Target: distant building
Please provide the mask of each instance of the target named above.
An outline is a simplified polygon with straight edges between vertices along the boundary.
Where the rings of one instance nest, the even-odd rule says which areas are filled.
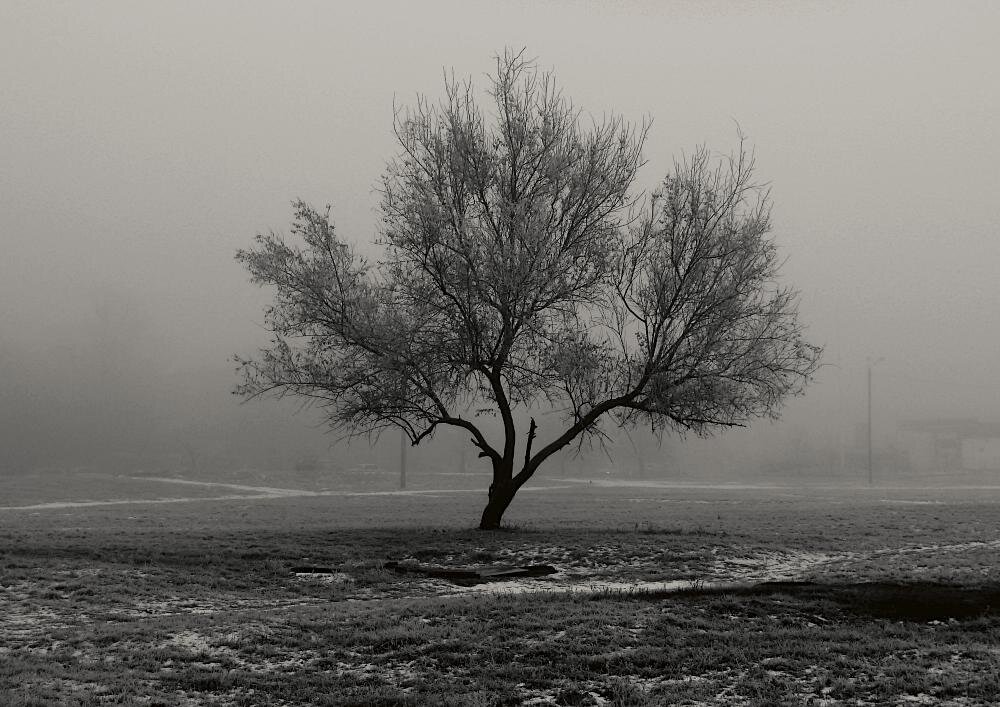
[[[906,452],[911,468],[918,471],[991,470],[1000,471],[1000,423],[983,422],[972,418],[913,419],[899,425],[898,443]]]

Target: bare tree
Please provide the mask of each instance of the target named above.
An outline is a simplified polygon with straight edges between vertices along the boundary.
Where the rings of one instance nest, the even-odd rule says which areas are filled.
[[[395,130],[401,150],[384,173],[381,204],[383,258],[371,265],[336,235],[329,213],[296,202],[292,245],[275,233],[257,237],[257,248],[237,253],[255,282],[276,288],[275,302],[266,315],[274,340],[256,359],[238,359],[244,379],[236,392],[245,397],[291,394],[311,399],[324,408],[331,425],[359,435],[399,426],[416,445],[444,425],[465,429],[494,472],[480,528],[496,528],[515,494],[557,450],[601,432],[602,421],[706,434],[716,428],[743,425],[756,416],[775,416],[785,396],[800,393],[817,366],[820,350],[804,341],[796,310],[796,292],[774,283],[779,261],[771,239],[768,193],[753,181],[754,159],[745,149],[715,165],[704,148],[679,164],[641,208],[631,192],[648,126],[633,126],[617,117],[586,123],[552,79],[519,54],[499,56],[489,91],[493,111],[483,114],[471,83],[446,80],[446,97],[436,105],[420,97],[412,110],[396,112]],[[562,423],[542,444],[533,418],[519,448],[515,411],[543,405],[560,411]],[[502,436],[480,424],[484,413],[500,419]]]

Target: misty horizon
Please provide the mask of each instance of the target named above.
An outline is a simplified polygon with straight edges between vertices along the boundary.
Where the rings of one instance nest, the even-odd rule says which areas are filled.
[[[852,464],[867,417],[867,372],[872,367],[873,442],[883,456],[899,446],[900,425],[916,419],[1000,421],[997,320],[1000,205],[1000,90],[993,76],[1000,57],[993,35],[1000,11],[994,4],[768,4],[752,7],[695,3],[587,5],[553,2],[543,6],[435,3],[452,22],[434,23],[433,12],[406,6],[259,5],[161,6],[8,4],[0,12],[5,61],[0,63],[5,109],[0,114],[0,238],[0,377],[0,471],[82,467],[134,470],[220,464],[284,469],[319,456],[390,465],[398,452],[394,432],[374,451],[362,439],[348,445],[324,429],[319,416],[291,401],[239,404],[232,357],[268,344],[262,315],[271,293],[252,285],[233,256],[259,233],[289,233],[294,198],[331,207],[339,235],[376,258],[378,175],[397,150],[392,133],[393,107],[412,105],[418,92],[435,101],[443,95],[442,71],[481,81],[498,51],[521,46],[555,75],[574,104],[596,117],[613,113],[631,122],[653,119],[637,184],[652,191],[678,157],[702,145],[726,155],[745,132],[774,203],[773,234],[785,261],[780,280],[802,291],[800,311],[810,339],[825,348],[824,365],[804,396],[789,401],[779,422],[764,421],[704,441],[667,435],[657,466],[741,478],[747,460],[767,468],[807,447],[832,465]],[[412,453],[425,464],[458,467],[461,435],[441,435],[428,450]],[[620,435],[610,445],[617,464],[634,464],[635,449]],[[592,472],[611,465],[597,448],[585,456]],[[654,457],[653,442],[640,432],[645,457]],[[582,29],[568,32],[563,21],[570,12]],[[607,37],[599,52],[581,39]],[[560,473],[557,461],[538,478]]]

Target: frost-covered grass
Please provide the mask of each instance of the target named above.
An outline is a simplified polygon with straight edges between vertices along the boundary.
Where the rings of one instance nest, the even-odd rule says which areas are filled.
[[[225,705],[376,704],[992,704],[1000,700],[1000,523],[1000,492],[608,488],[580,486],[524,494],[511,510],[513,529],[489,534],[472,530],[481,499],[475,495],[308,497],[0,512],[0,704],[210,704]],[[430,564],[552,564],[560,571],[533,584],[553,591],[572,584],[689,581],[691,589],[680,593],[567,592],[493,593],[385,570],[382,562],[407,558]],[[291,566],[330,567],[335,574],[294,576]],[[712,590],[713,582],[742,581],[740,589]],[[800,580],[796,583],[752,585],[769,580]]]

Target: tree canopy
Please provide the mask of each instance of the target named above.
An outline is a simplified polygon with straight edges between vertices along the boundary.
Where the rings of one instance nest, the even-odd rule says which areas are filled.
[[[510,51],[498,58],[484,111],[472,83],[446,79],[444,99],[436,103],[420,97],[413,108],[396,112],[394,127],[400,150],[384,171],[381,189],[380,259],[370,264],[336,233],[329,211],[296,201],[292,243],[275,233],[258,236],[256,248],[237,253],[256,283],[273,287],[276,296],[265,317],[274,341],[253,359],[238,359],[244,379],[236,392],[246,398],[266,394],[305,396],[322,407],[331,425],[358,434],[399,426],[415,445],[444,425],[465,429],[494,472],[480,526],[496,528],[515,493],[552,454],[587,435],[599,434],[602,422],[707,434],[716,428],[744,425],[757,416],[776,416],[785,397],[800,393],[818,365],[820,349],[806,342],[797,312],[797,291],[776,282],[781,259],[770,236],[770,192],[755,181],[754,157],[742,144],[734,155],[717,161],[705,147],[677,162],[658,188],[645,197],[633,190],[649,125],[633,125],[616,116],[599,121],[586,118],[560,91],[552,75]],[[563,422],[557,430],[517,429],[515,410],[557,409]],[[502,424],[502,434],[489,436],[479,417],[494,414]]]

